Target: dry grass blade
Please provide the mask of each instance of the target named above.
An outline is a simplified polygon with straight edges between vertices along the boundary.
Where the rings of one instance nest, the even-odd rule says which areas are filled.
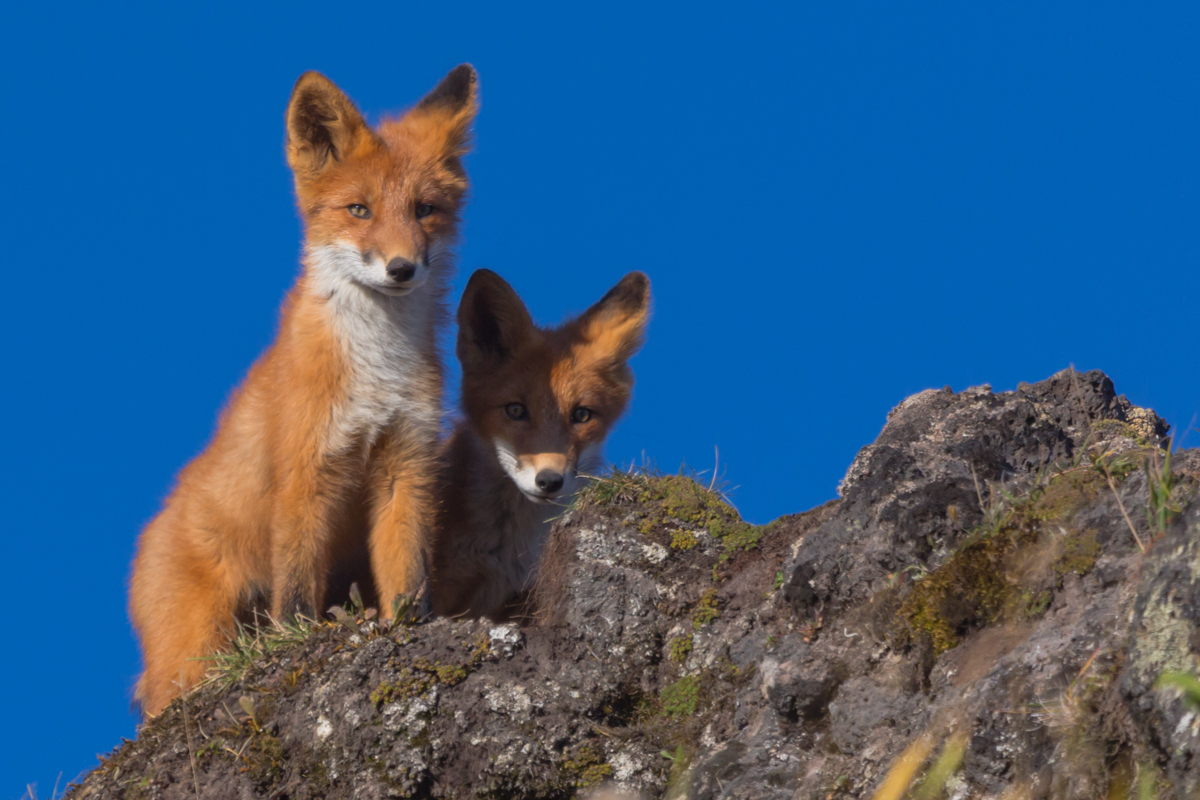
[[[932,752],[934,741],[930,734],[922,734],[898,757],[889,770],[883,781],[872,796],[872,800],[900,800],[912,782],[918,770]]]
[[[1105,466],[1104,472],[1107,482],[1117,502],[1119,509],[1127,524],[1136,542],[1139,549],[1144,555],[1146,548],[1133,523],[1122,501],[1114,481],[1110,470]]]
[[[968,735],[962,731],[948,738],[943,747],[941,752],[913,796],[914,800],[933,800],[940,795],[943,789],[962,763],[969,740]]]

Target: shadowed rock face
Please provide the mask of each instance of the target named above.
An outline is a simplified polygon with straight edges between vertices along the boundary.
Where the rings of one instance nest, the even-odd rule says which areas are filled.
[[[524,625],[445,620],[383,628],[363,616],[317,626],[301,641],[257,655],[248,669],[173,704],[72,789],[69,798],[430,797],[567,798],[609,785],[655,798],[813,798],[869,796],[899,753],[924,734],[934,750],[961,741],[965,749],[950,795],[988,797],[1021,783],[1031,796],[1098,797],[1139,769],[1161,772],[1160,796],[1196,796],[1199,719],[1174,691],[1152,688],[1163,669],[1193,670],[1200,641],[1200,503],[1194,503],[1200,458],[1194,450],[1174,454],[1174,517],[1163,531],[1151,526],[1144,512],[1152,480],[1142,468],[1166,430],[1160,419],[1117,395],[1104,374],[1066,372],[1010,393],[926,391],[895,408],[876,442],[861,451],[842,484],[841,499],[759,528],[743,524],[719,498],[681,477],[628,477],[598,485],[555,526],[538,587],[536,620]],[[1150,548],[1144,556],[1134,543],[1122,506]]]

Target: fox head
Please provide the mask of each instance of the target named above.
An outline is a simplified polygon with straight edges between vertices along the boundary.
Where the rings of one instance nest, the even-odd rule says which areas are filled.
[[[294,174],[297,198],[306,233],[307,260],[317,282],[350,281],[387,295],[405,295],[423,284],[441,265],[456,237],[458,214],[468,183],[460,158],[469,150],[469,130],[477,109],[477,81],[474,69],[464,63],[450,72],[424,99],[402,116],[385,120],[373,130],[345,94],[319,72],[304,73],[295,84],[286,114],[286,156]]]
[[[535,326],[517,293],[501,278],[489,270],[478,270],[470,278],[458,311],[457,354],[462,364],[462,402],[465,415],[477,434],[494,450],[498,463],[526,497],[541,504],[572,494],[578,487],[579,476],[598,469],[603,441],[628,404],[634,380],[627,361],[640,348],[649,312],[649,279],[641,272],[631,272],[582,315],[554,329]]]

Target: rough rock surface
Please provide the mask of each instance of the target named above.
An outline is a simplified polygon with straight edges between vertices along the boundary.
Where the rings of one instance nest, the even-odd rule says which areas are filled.
[[[686,478],[621,475],[599,481],[555,527],[535,596],[535,618],[519,625],[445,620],[383,628],[362,612],[316,626],[293,642],[255,648],[248,663],[172,705],[71,789],[70,798],[343,798],[428,797],[567,798],[607,786],[652,798],[869,798],[906,747],[949,765],[944,796],[1123,797],[1136,782],[1163,797],[1194,797],[1200,790],[1200,716],[1178,690],[1155,688],[1163,671],[1195,672],[1200,635],[1200,451],[1176,451],[1166,473],[1162,420],[1117,395],[1103,373],[1065,373],[998,395],[987,388],[922,392],[895,408],[875,443],[863,449],[845,477],[840,499],[760,528],[741,523],[720,498]]]

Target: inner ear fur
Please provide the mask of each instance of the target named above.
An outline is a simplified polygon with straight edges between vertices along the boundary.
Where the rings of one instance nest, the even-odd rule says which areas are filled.
[[[454,160],[465,154],[470,148],[470,127],[478,111],[478,80],[476,70],[469,64],[461,64],[449,72],[406,116],[406,122],[417,127],[422,135],[436,140],[448,160]]]
[[[639,270],[628,274],[582,315],[578,321],[580,334],[588,349],[598,357],[618,362],[626,361],[636,353],[642,345],[650,308],[650,283],[648,277]]]
[[[512,287],[497,274],[489,270],[481,269],[471,275],[460,303],[457,316],[459,329],[456,352],[461,362],[466,366],[498,365],[507,360],[534,330],[533,322],[523,302]]]
[[[352,148],[358,138],[370,134],[369,127],[350,99],[331,81],[320,73],[310,71],[302,75],[295,84],[286,112],[287,156],[289,164],[294,171],[312,173],[321,171],[330,161],[340,161]]]

